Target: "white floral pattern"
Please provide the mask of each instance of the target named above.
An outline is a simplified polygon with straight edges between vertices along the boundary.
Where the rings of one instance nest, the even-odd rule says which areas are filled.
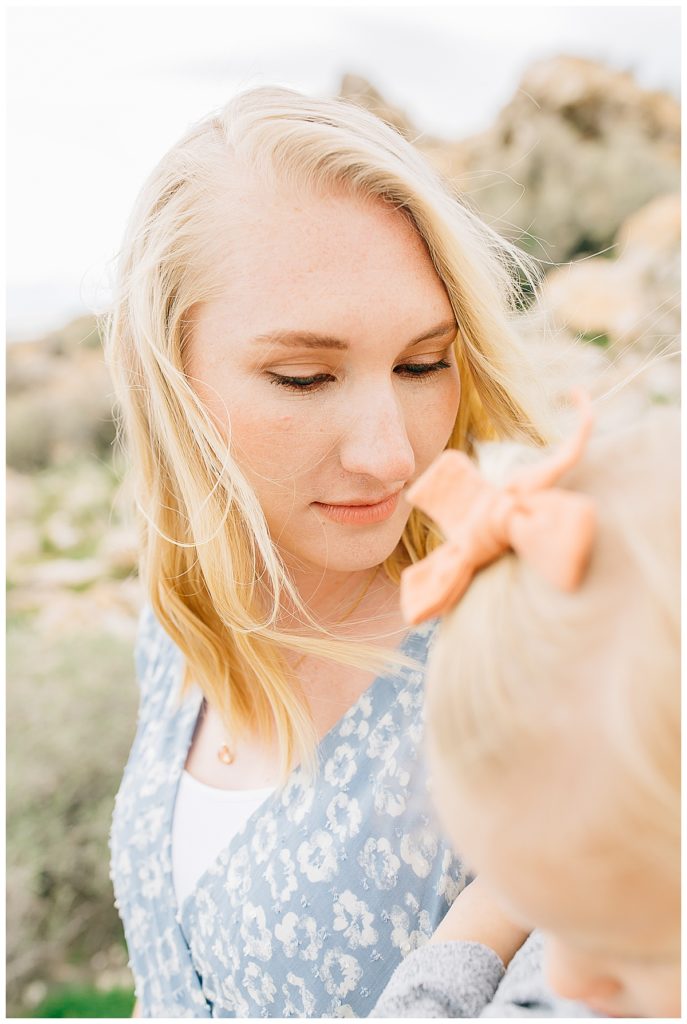
[[[307,989],[304,979],[290,972],[286,975],[286,984],[282,985],[282,992],[284,996],[283,1017],[292,1016],[302,1018],[312,1016],[316,1006],[315,996]]]
[[[378,839],[371,838],[366,841],[357,861],[363,869],[366,875],[375,885],[378,889],[387,890],[394,888],[401,862],[394,852],[388,839],[384,838]]]
[[[270,892],[274,901],[278,903],[285,903],[289,901],[291,894],[297,890],[296,869],[290,853],[288,849],[283,849],[270,862],[266,871],[265,876],[270,888]]]
[[[368,757],[387,761],[400,745],[400,738],[394,716],[390,713],[386,713],[380,720],[371,733],[367,744],[366,751]]]
[[[334,786],[343,787],[347,786],[357,771],[357,756],[355,747],[348,743],[344,743],[337,747],[332,756],[324,765],[324,780]]]
[[[387,814],[392,817],[397,817],[403,814],[406,808],[410,781],[410,771],[399,763],[395,757],[390,757],[378,775],[374,801],[376,810],[381,814]]]
[[[324,830],[318,830],[313,834],[311,839],[303,842],[298,848],[297,859],[301,871],[310,882],[326,882],[331,880],[338,871],[338,866],[334,838]]]
[[[243,986],[252,999],[256,1006],[261,1008],[272,1002],[276,993],[276,987],[272,977],[268,971],[264,970],[257,964],[253,962],[249,962],[242,979]]]
[[[275,936],[282,943],[286,956],[291,957],[298,955],[305,960],[315,960],[323,945],[324,928],[318,931],[317,924],[314,918],[307,916],[301,918],[294,912],[287,913],[281,922],[275,925]]]
[[[340,998],[350,993],[355,987],[359,981],[363,972],[357,959],[351,955],[346,953],[340,948],[334,948],[325,954],[321,972],[327,993]]]
[[[277,845],[278,837],[277,826],[273,816],[262,816],[255,824],[250,844],[252,858],[255,864],[262,864],[269,860]]]
[[[367,1017],[384,982],[407,953],[426,940],[464,884],[464,872],[445,841],[427,823],[426,772],[421,757],[423,677],[419,671],[400,670],[378,678],[320,743],[321,770],[313,781],[296,768],[285,786],[260,808],[209,867],[181,908],[176,907],[171,870],[171,827],[176,790],[201,705],[197,690],[178,701],[183,666],[181,655],[146,608],[142,617],[136,656],[141,692],[138,730],[116,802],[111,838],[112,874],[117,906],[123,921],[142,1015],[150,1017]],[[410,633],[404,651],[424,662],[433,634],[433,623]]]
[[[358,801],[354,798],[350,798],[344,793],[338,793],[330,802],[326,811],[327,822],[330,829],[337,838],[341,840],[351,839],[359,832],[362,819],[362,814]]]
[[[412,867],[413,871],[421,878],[427,878],[438,853],[438,839],[435,832],[427,824],[411,833],[404,835],[400,845],[401,859]]]
[[[413,950],[424,944],[430,937],[433,930],[432,923],[429,913],[421,907],[416,897],[412,893],[407,893],[404,901],[407,909],[398,906],[394,906],[389,916],[390,922],[392,926],[391,941],[401,952],[405,956]]]
[[[460,871],[458,875],[451,873],[451,868],[454,858],[451,850],[444,850],[441,863],[442,872],[437,883],[437,894],[444,897],[448,905],[451,905],[468,882],[468,879],[464,870]]]
[[[271,933],[265,926],[265,912],[263,908],[247,903],[243,908],[240,932],[243,941],[245,953],[250,957],[255,957],[262,961],[269,961],[272,953]]]
[[[339,734],[342,738],[347,737],[353,738],[357,743],[361,743],[368,735],[370,730],[370,726],[367,719],[371,713],[372,705],[367,695],[363,694],[355,706],[347,711],[343,717],[339,729]]]
[[[347,940],[349,948],[354,949],[361,947],[367,947],[377,942],[378,934],[373,925],[375,915],[370,910],[366,902],[357,898],[353,892],[347,890],[334,901],[334,930],[342,933]]]
[[[236,855],[229,860],[226,869],[226,876],[224,884],[224,888],[233,906],[240,906],[251,887],[251,879],[254,869],[251,853],[248,847],[243,847]]]

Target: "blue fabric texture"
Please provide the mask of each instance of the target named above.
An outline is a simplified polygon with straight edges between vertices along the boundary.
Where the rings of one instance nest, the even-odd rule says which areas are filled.
[[[177,908],[172,880],[171,829],[177,788],[201,706],[201,693],[196,690],[180,701],[183,657],[147,607],[142,614],[136,651],[141,697],[137,732],[116,802],[111,835],[111,872],[118,910],[122,918],[142,1017],[319,1017],[368,1016],[400,960],[428,939],[465,883],[464,869],[439,831],[430,809],[422,753],[424,672],[404,667],[379,676],[319,744],[320,771],[312,782],[297,767],[286,782],[259,807],[206,871],[182,906]],[[401,650],[424,665],[437,623],[432,622],[408,633]]]

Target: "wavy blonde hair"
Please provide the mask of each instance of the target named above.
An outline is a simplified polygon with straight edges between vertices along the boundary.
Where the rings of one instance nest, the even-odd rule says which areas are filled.
[[[462,400],[449,446],[467,449],[480,437],[515,437],[541,443],[550,431],[552,420],[518,335],[516,320],[521,303],[521,281],[534,279],[533,264],[465,207],[451,188],[401,135],[369,112],[344,101],[313,99],[283,88],[259,88],[245,92],[191,128],[162,159],[144,185],[131,217],[120,254],[113,308],[106,327],[106,349],[119,403],[121,426],[141,520],[141,571],[155,615],[186,657],[187,679],[196,681],[235,736],[249,729],[278,737],[284,776],[298,758],[313,766],[316,739],[307,705],[288,671],[282,651],[290,649],[372,669],[395,657],[371,645],[338,640],[321,627],[302,605],[271,538],[260,505],[212,419],[191,386],[181,358],[192,329],[190,309],[218,294],[219,280],[213,271],[228,240],[218,225],[219,200],[238,187],[231,171],[236,167],[282,187],[321,192],[343,188],[354,196],[388,202],[410,219],[426,245],[460,324],[454,347],[462,383]],[[397,583],[404,566],[426,555],[439,540],[428,521],[414,510],[396,550],[384,561],[383,570]],[[304,631],[279,629],[279,611],[287,597],[302,617]]]
[[[605,835],[632,836],[632,850],[643,849],[648,865],[674,879],[680,868],[680,416],[676,410],[654,409],[633,425],[598,438],[578,467],[563,478],[560,486],[594,496],[599,526],[589,569],[580,589],[570,594],[557,591],[515,554],[509,553],[478,574],[455,609],[442,621],[428,666],[427,731],[446,790],[480,802],[522,766],[553,772],[561,750],[592,736],[604,755],[604,780],[612,797],[603,810]],[[492,476],[503,480],[509,468],[503,459]],[[535,814],[536,794],[525,799],[529,814]],[[523,457],[513,447],[510,467]]]

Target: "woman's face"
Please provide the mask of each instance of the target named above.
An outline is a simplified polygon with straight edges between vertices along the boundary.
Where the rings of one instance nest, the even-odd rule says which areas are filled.
[[[347,572],[378,566],[397,546],[410,512],[402,493],[447,444],[457,415],[460,387],[452,346],[457,330],[452,307],[423,243],[403,215],[380,201],[366,201],[342,195],[287,195],[247,188],[239,206],[230,211],[229,254],[221,270],[222,290],[218,298],[192,308],[194,326],[184,360],[193,385],[230,439],[232,454],[258,496],[273,538],[290,564],[308,570],[314,567]]]

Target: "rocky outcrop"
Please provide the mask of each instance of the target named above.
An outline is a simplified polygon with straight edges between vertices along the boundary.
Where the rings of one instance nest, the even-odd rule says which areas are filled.
[[[556,264],[582,252],[596,252],[609,245],[627,217],[659,195],[680,189],[680,105],[670,94],[643,90],[631,76],[586,59],[562,56],[534,64],[524,75],[511,101],[500,113],[491,129],[465,140],[441,141],[418,134],[401,112],[389,106],[375,90],[358,80],[354,91],[347,85],[348,95],[371,108],[417,140],[417,146],[453,181],[473,207],[499,231],[538,257]]]
[[[644,353],[668,339],[677,340],[680,328],[679,292],[680,284],[680,197],[675,193],[655,199],[629,218],[621,228],[606,258],[594,257],[558,268],[547,276],[542,292],[542,300],[558,324],[592,339],[603,338],[616,347],[640,347]]]
[[[82,317],[40,339],[9,345],[7,352],[7,460],[9,465],[19,470],[31,472],[84,454],[109,458],[115,433],[112,411],[113,405],[111,381],[105,364],[99,332],[94,317]]]
[[[569,345],[579,337],[602,350],[598,366],[586,386],[597,397],[614,390],[633,401],[635,416],[647,403],[664,402],[678,404],[680,396],[680,199],[677,193],[656,198],[625,221],[606,257],[592,257],[554,270],[545,278],[540,297],[540,309],[561,333],[558,338],[559,346]]]
[[[413,139],[419,134],[418,130],[404,111],[388,102],[376,88],[362,76],[348,73],[343,76],[340,87],[340,97],[373,111],[377,116],[396,129],[407,138]]]

